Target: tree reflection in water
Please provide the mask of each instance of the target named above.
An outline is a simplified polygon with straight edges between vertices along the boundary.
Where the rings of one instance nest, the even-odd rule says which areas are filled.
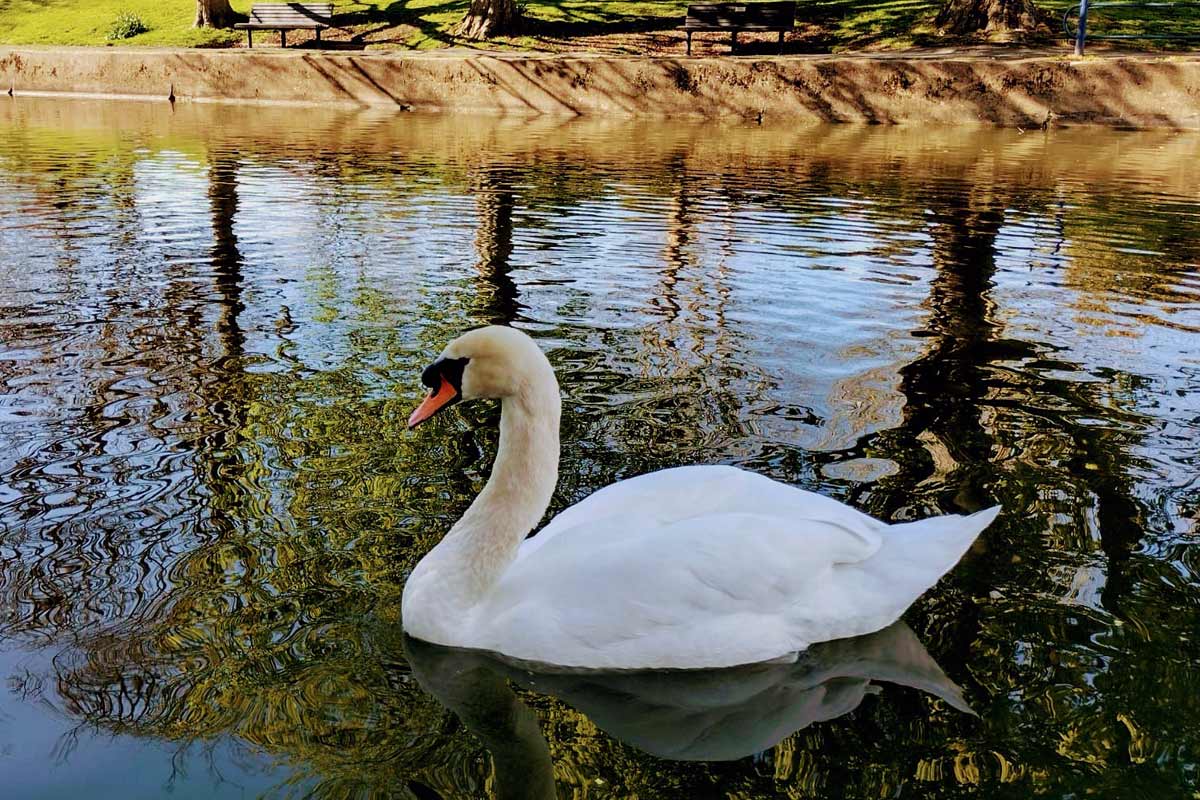
[[[99,730],[205,745],[229,739],[289,765],[296,789],[322,796],[463,796],[558,787],[592,796],[891,796],[903,792],[952,796],[1196,791],[1198,661],[1188,642],[1197,625],[1194,501],[1197,374],[1193,359],[1200,226],[1184,224],[1196,185],[1170,164],[1194,164],[1194,146],[1181,137],[1022,137],[1004,132],[794,131],[597,125],[347,117],[180,107],[169,126],[152,109],[86,105],[66,127],[51,104],[5,109],[0,157],[0,258],[18,266],[0,289],[0,521],[4,638],[54,649],[58,706]],[[942,585],[912,609],[897,652],[919,653],[925,682],[878,673],[879,659],[830,645],[794,667],[758,667],[714,686],[534,675],[472,655],[405,652],[397,605],[406,572],[454,520],[484,480],[495,445],[495,409],[474,406],[412,436],[402,430],[421,368],[452,333],[483,322],[519,323],[544,340],[565,392],[563,473],[555,509],[621,477],[670,464],[722,461],[745,465],[897,519],[1003,503],[1010,513]],[[964,685],[981,720],[953,711],[961,701],[917,639]],[[869,678],[932,690],[933,695],[893,688],[867,698]],[[1088,193],[1065,169],[1090,151]],[[119,134],[132,121],[142,126],[138,147]],[[465,730],[417,682],[461,714]]]
[[[483,324],[512,324],[520,311],[518,287],[511,277],[510,257],[513,247],[513,213],[516,196],[514,186],[519,177],[510,169],[485,167],[479,169],[472,186],[478,209],[479,219],[475,242],[478,258],[476,269],[479,275],[479,301]]]

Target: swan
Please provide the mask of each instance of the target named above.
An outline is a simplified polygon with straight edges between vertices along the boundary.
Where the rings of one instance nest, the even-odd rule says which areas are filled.
[[[872,633],[889,625],[958,561],[974,540],[998,515],[999,506],[978,513],[888,525],[834,500],[730,466],[684,466],[651,473],[606,486],[558,515],[533,537],[525,539],[546,511],[557,482],[561,401],[553,367],[532,338],[517,329],[491,325],[456,337],[420,376],[429,393],[407,420],[410,430],[459,401],[494,397],[501,401],[500,442],[490,478],[464,514],[439,543],[419,561],[406,582],[401,599],[402,624],[407,635],[439,645],[484,650],[518,661],[592,669],[690,669],[727,667],[775,660],[790,661],[811,644]]]

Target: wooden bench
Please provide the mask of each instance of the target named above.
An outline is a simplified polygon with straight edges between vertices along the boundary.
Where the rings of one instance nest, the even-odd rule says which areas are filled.
[[[330,27],[333,10],[333,3],[308,4],[304,3],[272,3],[253,5],[248,22],[235,24],[235,29],[246,30],[249,47],[253,47],[252,34],[253,30],[279,30],[281,47],[286,47],[286,31],[291,30],[306,29],[315,31],[316,39],[319,43],[321,31]]]
[[[697,31],[731,31],[732,36],[731,51],[736,50],[738,31],[778,31],[780,45],[782,45],[785,32],[794,29],[795,1],[789,0],[785,2],[739,3],[711,3],[688,5],[684,24],[679,28],[687,32],[687,55],[691,52],[692,34]]]

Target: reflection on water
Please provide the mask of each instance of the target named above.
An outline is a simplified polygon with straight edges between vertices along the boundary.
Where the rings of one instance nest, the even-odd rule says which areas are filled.
[[[1200,789],[1197,433],[1200,428],[1200,138],[1168,133],[726,128],[156,106],[15,100],[0,103],[0,658],[7,681],[0,714],[44,735],[0,734],[0,777],[35,776],[42,796],[72,796],[93,762],[117,776],[109,797],[149,775],[181,796],[473,796],[497,790],[510,756],[549,752],[560,794],[585,797],[949,796],[1189,796]],[[457,331],[486,322],[514,322],[542,340],[564,385],[563,472],[552,512],[619,478],[678,463],[734,462],[896,521],[1002,503],[1009,510],[965,561],[905,617],[980,717],[955,712],[958,695],[891,686],[864,700],[866,673],[841,674],[813,708],[855,708],[843,717],[781,718],[817,695],[774,703],[781,725],[728,759],[737,753],[660,744],[641,688],[537,684],[505,671],[480,694],[505,704],[517,734],[494,757],[415,681],[432,673],[406,658],[396,610],[406,573],[482,487],[495,448],[497,408],[475,404],[408,435],[402,425],[419,394],[418,369]],[[703,688],[652,689],[670,703],[705,702]]]
[[[406,654],[418,683],[454,712],[485,745],[493,757],[497,796],[555,798],[553,762],[537,721],[509,687],[507,681],[537,693],[562,699],[609,735],[662,759],[694,761],[727,761],[751,756],[775,746],[785,737],[816,722],[825,722],[853,711],[869,692],[880,690],[873,680],[918,688],[935,695],[961,711],[972,714],[958,686],[948,679],[905,624],[899,622],[868,636],[817,644],[793,664],[763,664],[715,670],[649,671],[541,671],[527,667],[518,668],[477,651],[456,650],[406,638]]]

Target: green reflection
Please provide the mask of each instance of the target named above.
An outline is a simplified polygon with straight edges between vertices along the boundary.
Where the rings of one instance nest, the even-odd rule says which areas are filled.
[[[325,797],[497,794],[510,774],[546,777],[545,747],[561,794],[586,797],[667,796],[1186,796],[1198,787],[1196,481],[1197,312],[1196,137],[1170,134],[755,128],[427,118],[264,109],[128,106],[23,101],[1,104],[0,295],[0,553],[5,641],[56,652],[54,703],[74,719],[102,730],[198,745],[233,739],[294,775],[279,791]],[[933,697],[894,687],[864,699],[857,681],[829,687],[860,700],[851,714],[788,733],[756,757],[682,764],[609,726],[587,697],[524,685],[521,674],[490,670],[471,702],[497,701],[486,720],[515,723],[511,738],[465,729],[415,681],[395,611],[407,571],[461,513],[485,479],[495,446],[495,407],[468,407],[411,435],[403,431],[421,366],[453,334],[485,322],[514,322],[537,334],[550,352],[565,392],[563,473],[553,511],[619,478],[679,463],[732,462],[817,490],[892,519],[974,509],[992,501],[1017,510],[907,619],[982,717],[965,717]]]

